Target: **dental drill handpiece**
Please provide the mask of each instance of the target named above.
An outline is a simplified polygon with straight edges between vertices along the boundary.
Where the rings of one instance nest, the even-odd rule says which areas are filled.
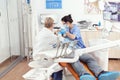
[[[57,41],[58,45],[56,54],[56,58],[60,57],[59,56],[59,51],[61,47],[62,43],[62,37],[61,33],[58,33]]]
[[[75,40],[76,41],[73,41],[72,51],[74,54],[76,43],[77,45],[77,40]]]
[[[58,57],[58,55],[57,55],[59,51],[61,44],[60,40],[59,39],[58,37],[57,39],[57,43],[58,47],[57,48],[56,57]]]
[[[68,55],[67,54],[67,48],[68,48],[70,43],[68,43],[70,42],[66,43],[65,47],[64,56]]]
[[[59,56],[62,57],[62,55],[65,45],[65,43],[60,43],[62,44],[62,48]]]

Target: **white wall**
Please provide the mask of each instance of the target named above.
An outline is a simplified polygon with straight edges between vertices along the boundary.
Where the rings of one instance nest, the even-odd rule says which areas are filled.
[[[62,0],[62,9],[46,9],[46,0],[31,0],[32,12],[32,25],[33,29],[32,27],[33,32],[32,37],[33,35],[33,41],[34,43],[34,38],[36,34],[37,34],[41,27],[42,26],[39,21],[40,19],[40,14],[48,13],[57,14],[59,19],[59,23],[60,23],[60,19],[65,15],[72,14],[72,16],[75,24],[77,21],[84,20],[84,19],[91,20],[93,22],[99,22],[97,21],[102,20],[102,15],[88,15],[84,14],[84,0]]]
[[[17,11],[18,9],[17,4],[17,0],[0,0],[0,10],[1,14],[0,19],[0,63],[7,59],[9,57],[11,56],[9,55],[20,55],[20,47],[19,30],[18,15]],[[7,9],[8,11],[8,16],[7,13]]]
[[[0,14],[1,12],[0,21],[0,64],[2,62],[9,57],[10,57],[9,46],[9,37],[8,33],[9,35],[8,30],[8,26],[7,15],[6,4],[6,0],[0,0]]]
[[[19,39],[20,41],[19,35],[20,37],[19,32],[19,25],[18,18],[18,14],[17,10],[19,9],[17,6],[17,0],[7,0],[8,6],[8,10],[9,24],[9,30],[10,34],[9,32],[10,36],[10,40],[11,54],[14,55],[20,55],[20,42]]]

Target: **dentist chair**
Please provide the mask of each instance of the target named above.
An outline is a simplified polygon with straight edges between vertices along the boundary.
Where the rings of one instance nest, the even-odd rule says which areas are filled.
[[[120,46],[120,40],[116,41],[111,41],[103,40],[106,42],[104,44],[96,45],[98,44],[91,46],[93,47],[90,47],[79,50],[80,53],[79,54],[77,53],[72,60],[70,57],[70,59],[66,58],[59,58],[54,60],[55,62],[59,62],[59,63],[62,67],[66,67],[74,77],[76,80],[80,80],[78,75],[69,63],[75,62],[79,59],[78,55],[79,56],[82,54],[96,51],[100,50],[104,50],[103,51],[108,48],[113,47]],[[87,67],[83,62],[85,69],[87,69],[88,73],[89,71],[91,75],[92,74],[93,76],[93,74]],[[104,67],[104,66],[101,67],[105,69],[103,70],[107,70],[109,68],[107,67],[109,66],[105,67],[107,66]],[[108,61],[108,59],[109,58],[105,59]],[[109,65],[108,64],[108,63],[107,61],[107,64],[105,65]],[[107,55],[109,54],[107,53],[106,53]],[[95,55],[94,53],[93,55]]]
[[[44,78],[44,80],[49,80],[50,76],[54,71],[50,71],[55,69],[57,64],[59,63],[60,66],[61,64],[61,66],[66,68],[70,71],[73,76],[74,76],[75,80],[79,80],[79,78],[78,74],[77,74],[69,63],[71,63],[75,62],[79,59],[79,55],[80,56],[83,54],[92,52],[104,49],[112,47],[120,46],[120,40],[116,40],[118,41],[113,41],[103,44],[97,45],[90,47],[89,47],[82,49],[76,50],[80,53],[75,53],[74,56],[75,57],[69,58],[64,57],[69,54],[63,53],[65,54],[58,54],[60,55],[57,54],[55,55],[52,61],[53,61],[52,67],[51,65],[50,67],[46,66],[49,68],[40,68],[39,66],[36,68],[39,68],[39,72],[43,71],[44,69],[44,73],[45,73],[47,74],[43,76]],[[85,64],[85,68],[88,70],[86,65]],[[22,77],[26,78],[26,76],[27,74]],[[41,78],[40,76],[38,80],[41,80]],[[47,54],[48,54],[48,52],[44,52]],[[65,43],[67,46],[69,45]],[[91,74],[93,73],[89,71]],[[67,50],[66,48],[65,53]],[[64,52],[63,50],[62,52]],[[47,58],[46,56],[45,58]],[[28,75],[27,77],[29,77]]]

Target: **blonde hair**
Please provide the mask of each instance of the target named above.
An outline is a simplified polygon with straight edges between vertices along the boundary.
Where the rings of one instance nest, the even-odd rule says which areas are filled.
[[[49,28],[53,26],[54,21],[51,17],[47,17],[45,20],[45,22],[44,26],[47,28]]]

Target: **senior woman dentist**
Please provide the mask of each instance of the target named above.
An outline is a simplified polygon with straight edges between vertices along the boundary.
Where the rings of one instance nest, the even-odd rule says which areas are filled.
[[[55,45],[57,42],[57,36],[54,34],[53,29],[54,25],[54,21],[51,17],[47,17],[45,20],[44,27],[43,28],[38,34],[35,39],[35,44],[33,50],[33,60],[42,60],[40,59],[45,58],[40,55],[41,54],[43,53],[41,52],[48,51],[48,52],[49,53],[45,52],[46,57],[53,58],[56,56],[56,51],[50,53],[50,51],[54,49]],[[62,66],[61,69],[59,65],[56,66],[59,66],[59,69],[57,70],[58,72],[53,73],[51,76],[53,80],[62,80]],[[44,53],[43,54],[44,56]]]

